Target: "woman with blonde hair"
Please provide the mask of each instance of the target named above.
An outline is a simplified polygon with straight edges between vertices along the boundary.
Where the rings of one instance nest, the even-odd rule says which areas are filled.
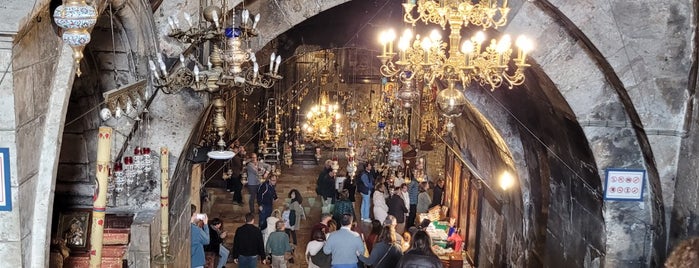
[[[281,220],[281,212],[277,209],[276,209],[272,212],[271,216],[266,219],[267,223],[267,227],[263,230],[262,229],[263,239],[263,244],[266,245],[269,237],[271,233],[275,231],[275,224],[279,221]]]

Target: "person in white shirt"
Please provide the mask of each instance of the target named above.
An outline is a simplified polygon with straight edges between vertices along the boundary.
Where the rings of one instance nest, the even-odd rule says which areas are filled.
[[[315,255],[322,250],[323,246],[325,245],[326,237],[321,229],[317,229],[313,231],[312,236],[313,239],[306,244],[306,250],[305,254],[308,265],[309,268],[318,268],[320,267],[312,262],[311,257]]]

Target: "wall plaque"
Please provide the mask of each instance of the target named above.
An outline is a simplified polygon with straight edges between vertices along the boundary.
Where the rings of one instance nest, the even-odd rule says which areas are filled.
[[[625,169],[606,169],[605,189],[604,198],[608,200],[635,201],[642,201],[643,197],[645,174],[645,170]]]
[[[11,178],[10,171],[10,167],[9,148],[0,148],[0,211],[12,211],[12,205],[11,198],[12,198],[10,185]]]

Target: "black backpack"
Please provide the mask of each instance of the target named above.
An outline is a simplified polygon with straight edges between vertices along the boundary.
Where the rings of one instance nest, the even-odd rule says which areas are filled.
[[[294,226],[296,222],[296,211],[294,210],[290,210],[289,213],[289,224],[290,226]]]

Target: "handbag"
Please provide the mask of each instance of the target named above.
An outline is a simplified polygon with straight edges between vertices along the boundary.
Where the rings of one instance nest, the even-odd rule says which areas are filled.
[[[321,248],[315,255],[311,255],[310,258],[313,263],[314,264],[322,268],[327,268],[331,267],[332,258],[332,254],[325,254],[323,250]]]
[[[385,258],[394,246],[393,244],[391,245],[390,245],[388,249],[387,249],[385,253],[379,260],[376,264],[372,265],[372,267],[379,267],[379,263],[380,265],[381,263]]]
[[[296,211],[292,209],[290,209],[289,212],[289,225],[293,227],[295,225],[296,221]]]

